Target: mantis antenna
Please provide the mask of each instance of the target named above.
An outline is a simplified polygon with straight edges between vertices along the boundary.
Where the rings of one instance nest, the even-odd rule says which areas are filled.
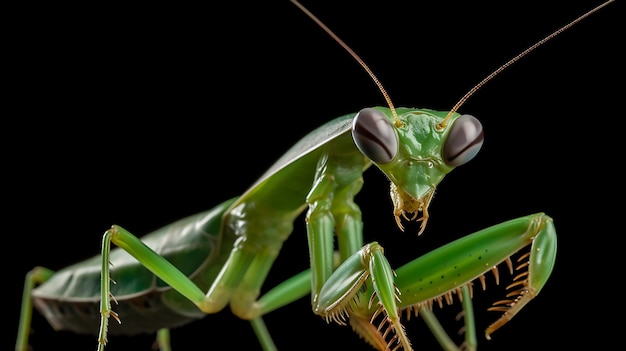
[[[571,27],[590,15],[616,0],[608,0],[589,11],[562,27],[552,33],[529,47],[505,63],[486,77],[472,88],[458,101],[447,115],[444,120],[437,125],[437,129],[441,130],[445,128],[450,118],[476,91],[501,72],[508,67],[537,48],[538,47]]]
[[[391,99],[382,84],[373,72],[361,58],[342,40],[320,20],[306,8],[296,0],[289,0],[297,6],[329,35],[351,55],[365,70],[378,87],[387,103],[393,115],[396,126],[400,126],[402,123],[399,119]]]
[[[599,10],[615,0],[608,0],[580,16],[529,47],[502,65],[487,76],[467,92],[454,106],[446,116],[443,121],[437,125],[437,129],[441,130],[445,129],[450,118],[473,94],[488,82],[504,70],[537,48],[581,21],[585,18]],[[398,127],[401,124],[391,99],[382,84],[365,62],[341,39],[320,20],[306,8],[296,0],[289,0],[297,6],[339,44],[363,67],[378,87],[387,103],[393,115],[395,123]]]

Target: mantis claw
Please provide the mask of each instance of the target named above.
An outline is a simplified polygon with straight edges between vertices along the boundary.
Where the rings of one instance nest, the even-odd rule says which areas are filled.
[[[400,291],[394,281],[396,276],[384,255],[384,249],[378,243],[374,242],[365,246],[342,263],[323,286],[316,301],[320,304],[314,307],[328,321],[333,321],[342,325],[349,323],[356,332],[369,343],[380,350],[387,350],[392,348],[392,344],[397,343],[392,349],[413,350],[400,319],[397,304],[401,302]],[[371,291],[367,293],[366,282],[371,280]],[[361,294],[369,294],[369,299],[361,298]],[[374,309],[373,313],[369,313],[370,309]]]

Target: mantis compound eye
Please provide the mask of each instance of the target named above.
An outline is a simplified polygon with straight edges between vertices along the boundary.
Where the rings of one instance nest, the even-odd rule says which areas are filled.
[[[480,149],[483,143],[484,138],[482,125],[476,118],[470,115],[462,115],[453,122],[443,148],[443,159],[446,164],[453,167],[462,165],[473,159]]]
[[[384,164],[390,162],[396,155],[398,151],[398,136],[388,117],[380,111],[373,108],[364,108],[355,117],[353,121],[352,132],[353,139],[356,145],[361,152],[375,163]]]

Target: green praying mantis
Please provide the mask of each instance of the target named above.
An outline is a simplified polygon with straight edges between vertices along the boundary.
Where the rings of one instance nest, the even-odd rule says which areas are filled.
[[[433,304],[462,301],[466,322],[471,330],[471,283],[502,262],[522,267],[511,297],[496,308],[504,310],[503,319],[490,329],[489,334],[541,289],[550,273],[556,249],[556,239],[550,218],[540,214],[516,219],[475,233],[416,259],[396,269],[392,269],[381,244],[363,241],[360,214],[352,199],[360,188],[361,173],[371,165],[377,165],[393,182],[392,191],[398,225],[404,225],[404,217],[421,221],[419,228],[425,231],[430,201],[435,187],[448,172],[471,159],[480,147],[480,126],[475,119],[445,112],[386,107],[365,110],[335,120],[308,135],[280,159],[242,196],[225,202],[211,210],[183,220],[143,240],[176,265],[176,269],[150,252],[121,227],[113,227],[104,238],[102,256],[56,272],[41,270],[43,284],[34,290],[33,297],[51,318],[67,316],[73,310],[95,312],[95,330],[88,321],[77,321],[74,327],[100,331],[100,348],[104,348],[108,318],[99,319],[97,303],[103,301],[105,314],[117,313],[123,324],[110,326],[111,331],[141,332],[141,320],[133,321],[133,307],[127,307],[126,300],[145,313],[154,309],[155,317],[137,317],[146,320],[160,320],[173,326],[220,310],[229,305],[236,314],[251,321],[265,350],[273,347],[260,316],[309,295],[315,312],[328,320],[351,325],[377,348],[411,348],[411,341],[401,324],[407,312],[426,318],[443,345],[448,345],[445,333],[439,332],[430,310]],[[302,211],[306,211],[311,268],[258,297],[263,280],[296,218]],[[142,266],[155,270],[164,289],[176,288],[165,293],[141,293],[142,274],[150,286],[154,278]],[[388,136],[371,145],[370,129],[380,124]],[[532,248],[529,255],[521,255],[521,263],[509,261],[510,256],[525,247]],[[473,131],[472,139],[453,145],[455,137]],[[148,323],[147,329],[155,331],[167,324]],[[109,252],[109,240],[125,249]],[[53,295],[64,289],[71,298],[57,298]],[[80,285],[68,287],[70,273]],[[468,348],[474,343],[472,333],[466,332]],[[333,249],[333,238],[336,234],[338,252]],[[200,255],[194,262],[193,251],[199,249]],[[176,257],[177,249],[189,250]],[[197,267],[208,268],[203,276]],[[126,255],[126,251],[135,253],[136,259]],[[167,311],[166,305],[174,306],[173,313]],[[418,154],[408,144],[420,147]],[[368,330],[373,325],[383,332]],[[167,338],[163,328],[158,335]],[[128,278],[124,270],[127,266],[130,271]],[[193,285],[186,279],[193,275]],[[195,301],[200,310],[188,301]]]

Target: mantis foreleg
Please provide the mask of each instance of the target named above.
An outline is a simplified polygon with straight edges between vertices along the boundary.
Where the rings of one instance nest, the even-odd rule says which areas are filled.
[[[503,312],[502,316],[485,330],[485,336],[488,340],[491,334],[514,317],[544,286],[554,266],[556,251],[556,233],[552,219],[543,213],[539,213],[501,223],[457,240],[414,260],[399,268],[395,279],[378,243],[369,244],[341,264],[330,277],[320,292],[319,305],[328,319],[344,324],[347,319],[355,330],[376,348],[383,350],[400,345],[406,350],[412,349],[403,340],[404,328],[393,320],[399,311],[421,315],[445,351],[459,349],[439,324],[432,311],[434,304],[453,303],[453,293],[462,301],[465,338],[462,349],[472,350],[476,348],[476,336],[470,290],[474,280],[478,279],[484,282],[484,274],[489,271],[497,273],[497,266],[505,262],[513,273],[514,266],[510,257],[526,247],[530,250],[518,258],[517,274],[507,289],[511,290],[503,300],[496,302],[490,310]]]

